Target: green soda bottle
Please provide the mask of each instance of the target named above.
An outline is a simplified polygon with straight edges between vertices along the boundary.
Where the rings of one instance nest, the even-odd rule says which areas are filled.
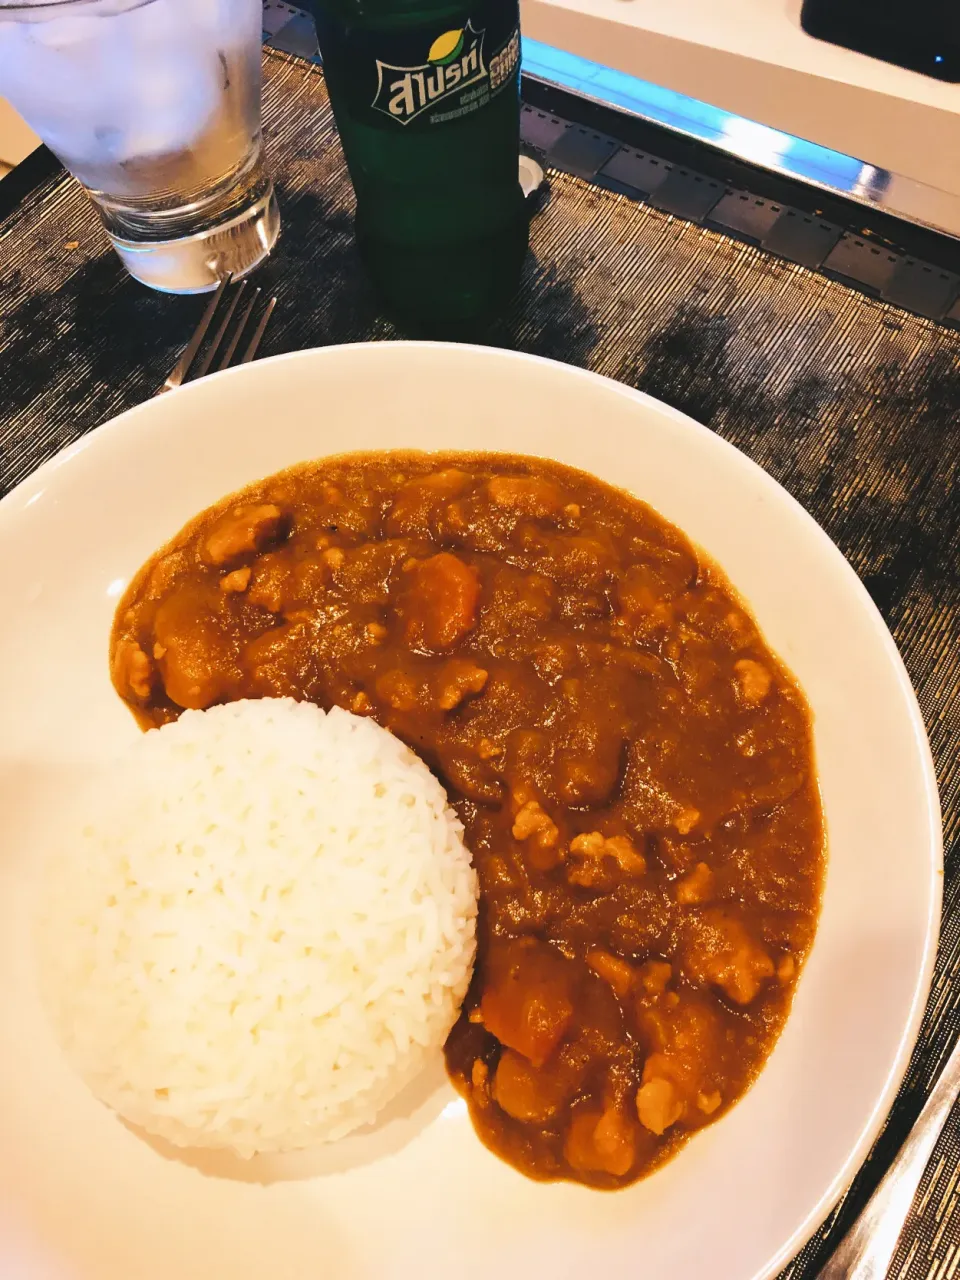
[[[316,22],[324,73],[357,199],[356,234],[363,260],[388,309],[401,319],[438,334],[455,333],[494,316],[515,291],[528,240],[528,216],[518,177],[520,36],[518,0],[309,0]]]

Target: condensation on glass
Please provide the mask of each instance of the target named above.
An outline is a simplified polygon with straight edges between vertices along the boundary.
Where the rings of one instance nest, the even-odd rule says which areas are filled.
[[[27,5],[0,0],[0,91],[90,192],[117,252],[133,275],[152,287],[173,292],[196,292],[211,288],[224,273],[245,274],[271,250],[280,226],[271,182],[263,166],[260,112],[261,0],[45,0]]]

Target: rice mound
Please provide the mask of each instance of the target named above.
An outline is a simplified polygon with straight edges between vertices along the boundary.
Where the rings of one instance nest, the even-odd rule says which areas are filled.
[[[110,779],[110,802],[84,830],[80,847],[62,851],[47,870],[38,938],[42,994],[63,1050],[97,1097],[133,1124],[180,1146],[232,1149],[239,1155],[288,1151],[339,1138],[373,1119],[442,1045],[458,1014],[474,963],[477,881],[458,821],[434,775],[398,740],[371,720],[286,699],[263,699],[186,712],[178,721],[144,735]]]

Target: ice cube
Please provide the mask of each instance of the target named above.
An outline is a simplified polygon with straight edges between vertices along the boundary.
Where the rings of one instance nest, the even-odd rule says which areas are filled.
[[[89,58],[69,56],[60,48],[42,43],[35,39],[37,31],[48,23],[9,23],[0,21],[0,90],[48,145],[63,155],[63,150],[56,145],[62,135],[83,136],[84,122],[91,119],[90,105],[100,94],[99,80],[89,72]]]
[[[216,33],[227,33],[230,29],[226,7],[222,0],[188,0],[188,4],[184,8],[184,21],[206,31]]]
[[[190,39],[189,30],[185,28],[184,14],[176,0],[154,0],[123,15],[121,23],[125,40],[139,47],[146,56],[153,50],[162,50],[161,56],[168,56],[173,52],[189,47]]]
[[[221,66],[212,50],[206,57],[186,55],[182,50],[180,60],[164,59],[152,63],[141,61],[122,86],[115,86],[116,100],[123,104],[123,110],[116,122],[123,132],[113,153],[119,161],[175,153],[189,148],[208,127],[219,107]]]
[[[30,37],[36,44],[53,49],[65,49],[85,41],[97,40],[103,33],[103,23],[111,20],[92,16],[75,15],[56,17],[30,23]]]

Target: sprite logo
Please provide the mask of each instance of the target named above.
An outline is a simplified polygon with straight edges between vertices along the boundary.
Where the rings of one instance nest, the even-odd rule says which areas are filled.
[[[476,31],[469,20],[462,30],[450,30],[438,36],[430,45],[425,62],[416,66],[395,66],[377,59],[378,86],[371,106],[405,125],[436,104],[488,78],[483,52],[484,30]]]

